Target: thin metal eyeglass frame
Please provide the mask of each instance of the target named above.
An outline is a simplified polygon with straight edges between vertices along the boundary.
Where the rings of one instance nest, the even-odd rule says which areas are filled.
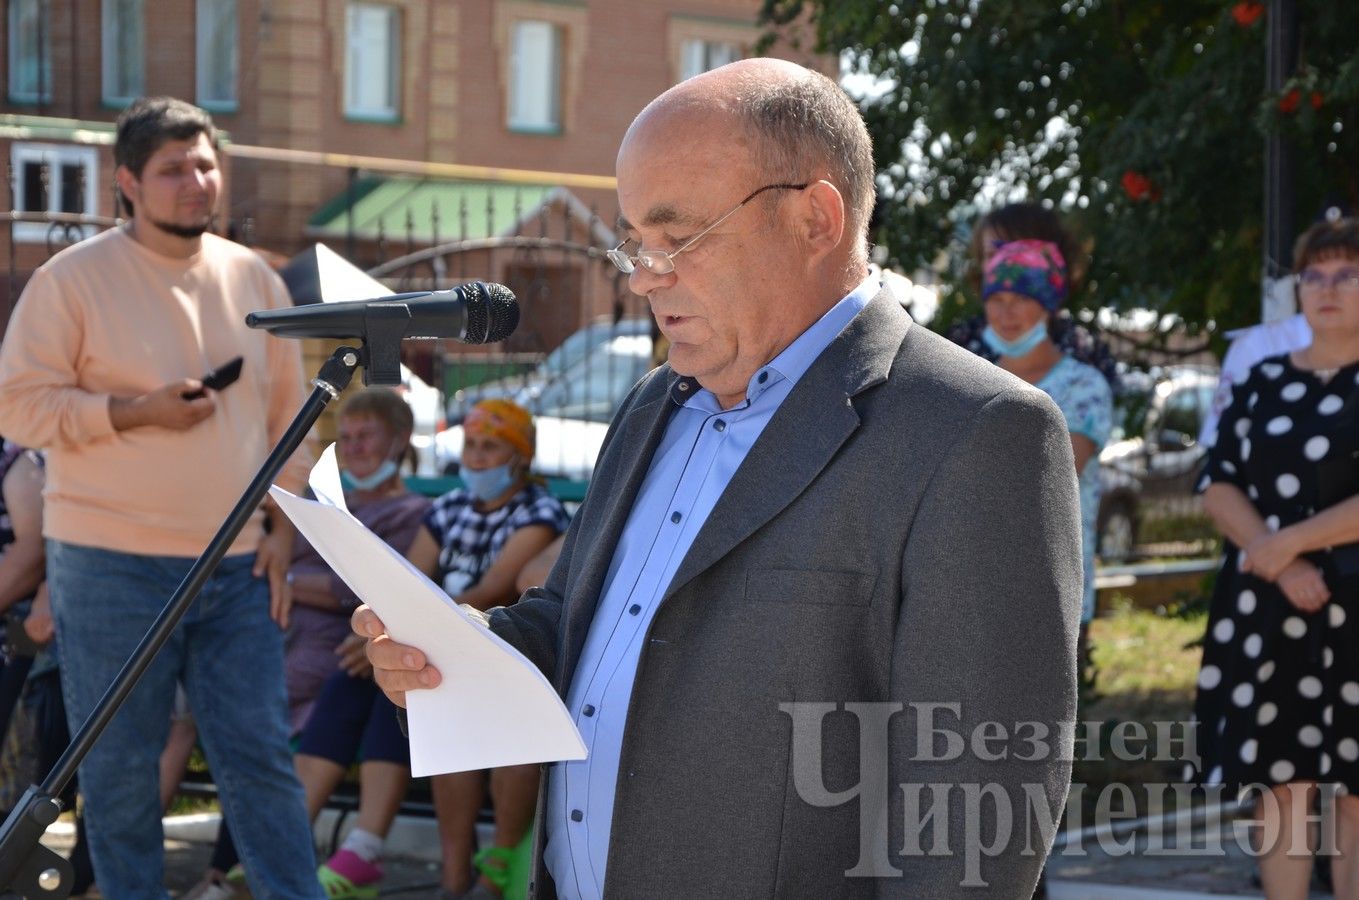
[[[1352,270],[1346,270],[1337,274],[1341,277],[1326,278],[1318,273],[1314,280],[1307,280],[1307,271],[1296,274],[1294,278],[1298,288],[1299,294],[1321,294],[1328,288],[1334,290],[1336,294],[1350,296],[1359,294],[1359,272]]]
[[[810,186],[810,182],[801,184],[772,184],[759,188],[748,195],[738,204],[688,240],[674,251],[669,252],[661,250],[641,250],[635,255],[630,255],[621,249],[630,239],[626,239],[614,248],[605,252],[608,259],[624,274],[632,274],[638,264],[651,273],[657,275],[665,275],[674,272],[674,257],[689,249],[702,238],[757,196],[766,191],[779,189],[794,190],[803,190]]]

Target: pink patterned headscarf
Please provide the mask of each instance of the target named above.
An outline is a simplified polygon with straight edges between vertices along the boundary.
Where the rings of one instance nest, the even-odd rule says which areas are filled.
[[[1067,294],[1067,267],[1061,251],[1053,242],[1037,240],[1018,240],[1000,244],[991,254],[986,263],[982,291],[983,301],[998,292],[1011,292],[1033,299],[1050,312],[1055,312],[1065,301]]]

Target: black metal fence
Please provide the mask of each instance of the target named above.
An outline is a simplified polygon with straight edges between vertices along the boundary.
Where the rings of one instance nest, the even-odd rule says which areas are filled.
[[[350,169],[346,194],[335,203],[335,216],[290,239],[293,246],[323,241],[392,292],[445,289],[476,279],[505,283],[519,298],[522,325],[508,341],[490,348],[411,343],[406,349],[407,364],[427,386],[412,389],[422,472],[453,471],[462,445],[458,423],[473,403],[486,397],[509,397],[531,409],[538,421],[538,468],[546,474],[577,480],[588,479],[606,426],[622,397],[657,358],[654,327],[646,300],[633,294],[603,253],[617,239],[598,214],[565,189],[548,186],[474,185],[395,176],[369,179]],[[1101,462],[1106,494],[1100,517],[1101,544],[1111,558],[1190,552],[1207,547],[1213,533],[1191,488],[1201,454],[1196,431],[1207,406],[1213,376],[1182,365],[1187,345],[1164,349],[1154,340],[1120,347],[1117,334],[1102,333],[1123,356],[1164,364],[1140,384],[1126,383],[1119,413],[1125,437],[1140,442],[1134,451]],[[17,268],[19,236],[48,256],[117,222],[88,212],[85,168],[41,161],[8,171],[10,298],[23,274]],[[243,217],[226,230],[249,245],[258,239],[253,218]]]
[[[627,390],[651,366],[654,348],[652,322],[646,301],[628,291],[626,278],[604,256],[614,241],[612,229],[568,191],[548,186],[461,185],[418,178],[373,178],[393,198],[391,204],[366,204],[359,173],[351,172],[339,229],[313,226],[288,241],[292,246],[325,243],[393,292],[447,289],[474,279],[506,284],[519,298],[521,325],[507,341],[486,348],[452,343],[410,342],[403,350],[407,365],[426,386],[412,389],[423,472],[454,470],[461,445],[456,425],[473,402],[486,397],[506,396],[528,407],[539,419],[538,467],[547,474],[587,479],[608,421]],[[117,219],[87,213],[86,169],[40,158],[17,167],[11,160],[6,181],[8,268],[11,307],[28,274],[19,264],[22,255],[29,269],[67,246],[117,224]],[[227,224],[227,233],[246,244],[257,243],[257,228],[251,216]]]
[[[19,269],[19,246],[21,242],[41,244],[47,257],[99,231],[117,224],[115,218],[92,214],[87,208],[89,173],[84,165],[38,158],[33,160],[8,161],[6,180],[7,294],[10,312],[27,273]]]

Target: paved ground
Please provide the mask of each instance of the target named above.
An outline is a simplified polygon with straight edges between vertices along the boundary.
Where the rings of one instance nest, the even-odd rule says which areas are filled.
[[[1238,845],[1230,822],[1223,822],[1218,841],[1207,841],[1202,827],[1193,830],[1195,847],[1211,846],[1214,851],[1205,853],[1148,852],[1148,837],[1088,837],[1082,845],[1072,844],[1053,855],[1049,867],[1049,900],[1256,900],[1264,895],[1251,885],[1252,861]],[[203,822],[197,827],[170,827],[172,837],[166,840],[166,885],[173,897],[180,897],[197,883],[205,868],[212,849],[206,837],[212,830]],[[438,876],[437,864],[408,856],[388,859],[388,874],[381,892],[382,896],[414,900],[436,897]],[[70,836],[55,828],[44,841],[57,850],[69,850]],[[405,841],[428,847],[428,837],[417,828]],[[1316,899],[1330,896],[1316,893]],[[250,896],[242,890],[241,899]]]
[[[1212,837],[1203,825],[1187,826],[1178,840],[1173,826],[1167,826],[1165,837],[1150,841],[1146,833],[1125,836],[1091,835],[1056,852],[1049,860],[1050,900],[1165,900],[1263,898],[1263,892],[1251,883],[1256,867],[1229,819],[1224,819]],[[1314,893],[1312,897],[1325,898],[1330,894]]]
[[[208,864],[213,847],[209,841],[168,838],[165,843],[166,863],[165,885],[173,898],[182,896],[199,882]],[[412,900],[437,897],[439,874],[437,864],[406,858],[388,860],[386,878],[383,885],[382,896]],[[63,853],[70,850],[71,836],[63,829],[52,829],[44,839],[45,844]],[[240,898],[250,898],[249,891],[242,890],[237,893]],[[96,892],[85,897],[99,897]]]

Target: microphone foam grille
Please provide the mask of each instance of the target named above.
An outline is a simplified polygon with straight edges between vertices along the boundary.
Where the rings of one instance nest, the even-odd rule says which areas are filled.
[[[486,294],[484,336],[478,343],[489,343],[503,341],[513,333],[519,323],[520,314],[518,301],[514,293],[501,284],[487,284],[482,286]],[[472,330],[469,316],[469,335]]]
[[[465,343],[476,344],[485,343],[488,320],[488,286],[481,282],[474,282],[462,288],[465,300],[464,315],[463,339]]]

